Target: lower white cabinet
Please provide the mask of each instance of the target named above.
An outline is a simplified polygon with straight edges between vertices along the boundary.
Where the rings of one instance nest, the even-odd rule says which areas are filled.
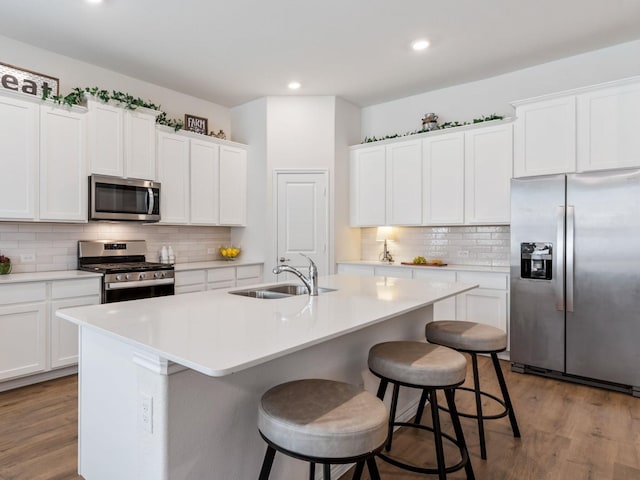
[[[0,344],[0,381],[8,381],[31,375],[49,372],[59,368],[71,366],[77,363],[78,339],[76,326],[55,316],[56,310],[60,308],[96,304],[100,304],[100,277],[93,278],[39,282],[12,283],[0,285]],[[37,381],[24,380],[23,385]],[[0,384],[0,390],[6,389]]]
[[[215,290],[255,284],[263,282],[262,264],[255,264],[253,265],[245,265],[183,271],[175,272],[175,293],[180,294],[210,290]]]

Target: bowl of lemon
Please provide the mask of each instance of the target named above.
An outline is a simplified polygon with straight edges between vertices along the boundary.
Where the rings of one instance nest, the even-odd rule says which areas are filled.
[[[240,255],[241,251],[241,249],[237,247],[230,246],[228,247],[220,247],[219,250],[220,255],[226,260],[234,260]]]

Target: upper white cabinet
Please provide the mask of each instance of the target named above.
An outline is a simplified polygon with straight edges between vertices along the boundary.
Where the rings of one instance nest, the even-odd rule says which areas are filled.
[[[423,223],[427,225],[455,225],[464,223],[464,163],[465,159],[464,144],[464,132],[445,134],[424,139],[422,148],[423,156]]]
[[[569,96],[520,105],[516,105],[516,112],[514,162],[514,177],[522,177],[575,171],[576,165],[576,116],[575,97]]]
[[[39,105],[35,103],[9,97],[0,96],[0,130],[2,134],[2,142],[0,142],[0,171],[2,171],[2,188],[0,188],[0,219],[27,220],[32,220],[36,218],[38,139]]]
[[[40,164],[39,219],[49,221],[87,221],[87,182],[86,159],[86,112],[74,109],[42,105],[40,109]]]
[[[189,138],[179,134],[158,130],[157,135],[157,179],[161,184],[161,196],[160,201],[161,223],[176,224],[185,224],[189,222],[189,184],[190,180],[189,171]]]
[[[221,225],[242,226],[246,225],[247,213],[247,178],[248,172],[247,149],[221,144],[219,156],[220,165],[219,186],[219,216]]]
[[[510,220],[510,181],[512,176],[513,152],[513,131],[511,123],[497,126],[465,131],[465,224],[508,224]]]
[[[486,125],[467,126],[448,131],[420,134],[418,139],[397,141],[381,145],[353,147],[351,151],[351,226],[409,225],[448,225],[509,223],[510,185],[513,155],[512,142],[512,124],[507,120]]]
[[[578,171],[587,171],[640,166],[640,80],[629,84],[615,86],[577,95],[577,105]]]
[[[94,174],[98,174],[155,180],[155,173],[156,140],[155,133],[155,118],[158,112],[144,108],[129,110],[119,106],[103,102],[97,99],[89,98],[87,104],[89,113],[88,142],[89,172]]]
[[[514,103],[517,117],[514,139],[514,176],[519,177],[633,167],[640,166],[640,137],[637,133],[640,128],[640,79],[638,77],[522,101]]]
[[[219,183],[220,173],[219,146],[213,143],[196,139],[190,139],[190,220],[192,224],[215,225],[219,223]]]
[[[351,225],[356,226],[397,225],[420,225],[422,221],[422,179],[421,140],[399,142],[385,146],[377,146],[353,150],[351,157]]]
[[[371,226],[386,225],[386,150],[384,146],[375,146],[361,149],[356,149],[351,152],[351,176],[350,180],[351,196],[351,226]]]

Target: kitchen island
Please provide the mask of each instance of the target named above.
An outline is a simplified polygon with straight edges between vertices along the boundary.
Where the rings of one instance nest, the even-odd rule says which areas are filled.
[[[257,478],[265,447],[256,427],[257,407],[261,394],[278,383],[301,378],[329,378],[354,383],[374,391],[378,383],[367,371],[367,349],[379,341],[424,338],[424,324],[432,319],[432,303],[470,290],[476,286],[391,278],[337,275],[319,278],[319,286],[335,290],[312,297],[305,295],[276,299],[259,299],[234,295],[222,290],[59,310],[56,315],[80,326],[79,407],[79,473],[89,480],[202,480],[244,480]],[[277,455],[271,479],[304,478],[307,464]],[[402,400],[405,409],[416,401],[411,394]]]

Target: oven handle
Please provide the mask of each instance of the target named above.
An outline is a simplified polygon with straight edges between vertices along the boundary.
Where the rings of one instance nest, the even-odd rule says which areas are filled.
[[[174,284],[174,278],[167,278],[165,279],[143,280],[138,281],[124,282],[107,283],[104,290],[113,290],[131,288],[137,288],[150,286],[163,285]]]

